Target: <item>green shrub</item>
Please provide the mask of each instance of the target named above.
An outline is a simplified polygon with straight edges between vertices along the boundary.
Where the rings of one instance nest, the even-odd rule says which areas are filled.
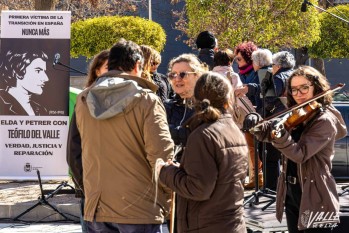
[[[138,17],[130,16],[106,16],[102,17],[93,18],[73,23],[71,27],[71,56],[75,58],[79,56],[85,56],[89,59],[104,49],[108,49],[121,38],[125,38],[127,40],[131,40],[140,45],[145,44],[150,46],[159,51],[163,50],[166,40],[166,35],[164,29],[158,23]]]
[[[323,11],[320,15],[321,31],[320,40],[309,48],[309,53],[312,57],[319,58],[349,58],[349,24],[342,21]],[[326,11],[339,16],[345,19],[349,19],[349,5],[338,5],[338,6],[330,8]]]

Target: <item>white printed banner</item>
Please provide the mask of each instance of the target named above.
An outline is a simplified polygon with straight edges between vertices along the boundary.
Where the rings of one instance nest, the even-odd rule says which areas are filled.
[[[70,39],[70,27],[71,19],[70,12],[58,11],[2,11],[1,18],[1,38],[27,38],[44,39],[48,38],[55,39]]]
[[[15,180],[37,180],[36,170],[40,170],[42,179],[65,179],[68,175],[68,169],[66,161],[66,147],[69,122],[69,71],[56,64],[62,63],[69,66],[70,56],[70,26],[71,16],[70,12],[42,11],[1,11],[0,82],[0,179]]]

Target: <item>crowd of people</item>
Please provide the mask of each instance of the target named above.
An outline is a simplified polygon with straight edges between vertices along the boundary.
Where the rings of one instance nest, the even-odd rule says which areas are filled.
[[[314,96],[330,89],[326,77],[310,66],[295,67],[295,59],[289,51],[273,53],[267,49],[259,48],[252,42],[243,42],[233,49],[218,49],[218,41],[210,31],[204,31],[198,35],[196,42],[200,55],[182,54],[170,60],[167,75],[156,72],[161,60],[160,53],[147,45],[138,45],[133,42],[122,39],[111,48],[96,55],[90,65],[85,89],[78,96],[68,135],[67,160],[77,189],[81,194],[82,232],[160,233],[162,224],[167,222],[171,232],[247,232],[244,220],[244,189],[260,187],[276,192],[277,219],[281,221],[284,208],[289,232],[329,232],[338,224],[339,204],[334,179],[331,173],[331,162],[334,152],[334,141],[346,135],[346,127],[341,115],[331,104],[331,93],[314,100]],[[264,120],[286,109],[306,102],[315,103],[315,109],[307,119],[292,127],[284,126],[284,118],[274,117],[269,120]],[[318,212],[334,217],[322,225],[322,216],[311,222],[309,214]],[[239,67],[236,73],[232,66],[235,61]],[[245,181],[248,172],[249,182]]]

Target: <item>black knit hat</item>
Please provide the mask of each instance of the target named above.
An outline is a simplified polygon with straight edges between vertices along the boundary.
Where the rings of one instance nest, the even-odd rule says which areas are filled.
[[[203,49],[204,48],[208,48],[213,49],[216,45],[216,40],[214,36],[211,32],[207,31],[204,31],[200,33],[197,38],[196,41],[197,48]]]

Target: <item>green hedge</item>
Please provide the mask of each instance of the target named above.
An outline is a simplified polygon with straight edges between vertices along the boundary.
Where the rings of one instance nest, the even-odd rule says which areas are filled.
[[[127,40],[131,40],[140,45],[145,44],[150,46],[159,51],[163,50],[166,40],[166,35],[164,30],[160,24],[139,17],[129,16],[105,16],[103,17],[99,17],[73,23],[71,27],[71,56],[75,58],[81,55],[90,58],[101,51],[110,47],[121,38],[125,38]]]

